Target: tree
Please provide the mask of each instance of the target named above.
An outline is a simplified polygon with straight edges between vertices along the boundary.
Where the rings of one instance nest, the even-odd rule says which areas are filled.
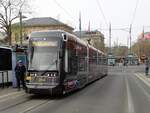
[[[132,51],[138,55],[140,58],[143,54],[144,55],[148,57],[150,56],[150,47],[149,49],[150,45],[150,39],[138,39],[136,43],[134,43],[134,45],[132,47]]]
[[[128,54],[128,47],[126,46],[122,46],[118,45],[120,46],[116,45],[113,47],[112,48],[112,52],[115,56],[119,56],[124,57]]]
[[[19,12],[21,12],[22,11],[24,7],[23,7],[27,1],[28,0],[0,0],[0,27],[6,34],[6,40],[10,46],[12,45],[12,41],[11,37],[12,38],[11,36],[12,32],[11,27],[12,23],[15,19],[19,17]]]

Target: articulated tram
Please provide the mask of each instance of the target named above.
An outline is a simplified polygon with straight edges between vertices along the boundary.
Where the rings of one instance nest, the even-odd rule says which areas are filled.
[[[29,38],[29,52],[28,59],[29,57],[28,69],[28,73],[26,77],[27,92],[30,93],[39,94],[43,93],[48,94],[64,94],[71,91],[81,88],[95,80],[100,78],[105,75],[107,75],[107,59],[104,53],[89,45],[84,42],[77,37],[71,34],[64,31],[58,30],[50,30],[48,31],[40,31],[31,33],[30,37]]]

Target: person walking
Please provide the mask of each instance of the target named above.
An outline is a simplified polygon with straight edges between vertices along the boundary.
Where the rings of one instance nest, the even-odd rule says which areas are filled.
[[[145,75],[148,76],[149,70],[149,61],[147,57],[145,64],[146,65],[145,70]]]
[[[17,87],[19,92],[20,90],[20,80],[22,83],[23,89],[26,89],[25,80],[25,76],[26,68],[22,61],[20,60],[19,60],[16,65],[15,70],[16,77],[17,83]]]

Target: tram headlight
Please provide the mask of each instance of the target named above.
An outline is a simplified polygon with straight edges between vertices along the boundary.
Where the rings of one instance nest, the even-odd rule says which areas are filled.
[[[31,81],[32,77],[31,79],[31,76],[26,76],[26,80],[29,81]]]
[[[50,77],[56,77],[57,75],[57,73],[48,73],[47,76]]]
[[[35,76],[37,76],[36,72],[34,75]]]
[[[31,77],[29,72],[28,74],[27,72],[25,80],[27,81],[31,81]]]

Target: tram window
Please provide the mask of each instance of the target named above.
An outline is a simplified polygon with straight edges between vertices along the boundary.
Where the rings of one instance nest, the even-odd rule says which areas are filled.
[[[68,54],[68,71],[70,75],[76,75],[78,67],[77,61],[78,63],[78,57],[76,55],[76,51],[75,42],[70,40],[69,39],[67,44]]]
[[[78,44],[77,48],[78,58],[78,62],[79,68],[78,66],[78,71],[86,71],[87,70],[86,66],[87,68],[87,61],[86,63],[87,59],[87,48],[85,46]]]
[[[93,64],[93,50],[91,49],[89,49],[89,64]]]
[[[101,65],[101,54],[98,54],[98,65]]]
[[[102,65],[107,65],[107,59],[104,57],[102,57]]]
[[[97,64],[97,52],[95,50],[93,53],[93,63],[96,64]]]

